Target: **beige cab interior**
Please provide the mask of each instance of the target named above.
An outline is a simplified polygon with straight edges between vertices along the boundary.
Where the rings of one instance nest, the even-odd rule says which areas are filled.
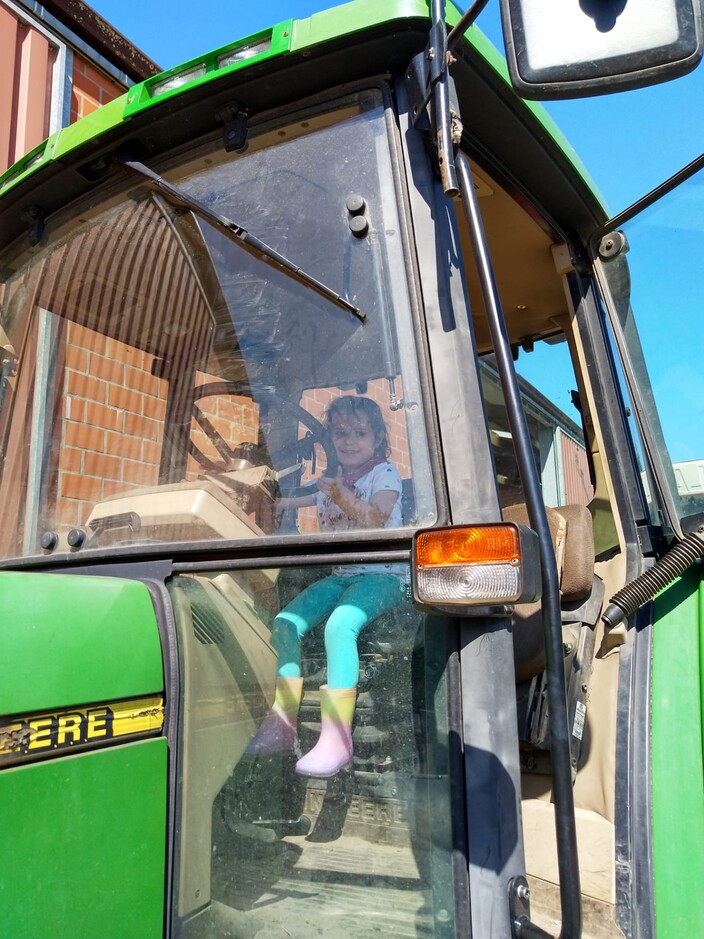
[[[593,495],[587,505],[550,506],[549,517],[561,578],[563,612],[588,598],[590,609],[581,620],[568,616],[563,626],[565,649],[580,642],[580,634],[589,635],[583,673],[583,736],[574,778],[574,786],[585,937],[614,937],[622,935],[615,923],[614,805],[615,791],[615,745],[619,649],[626,638],[622,628],[606,634],[600,616],[603,601],[624,585],[625,565],[622,535],[614,503],[608,465],[602,458],[603,448],[597,414],[565,278],[571,269],[568,249],[532,207],[494,181],[484,169],[474,166],[475,184],[510,340],[520,355],[541,340],[564,333],[574,372],[574,386],[581,400],[584,443],[592,469]],[[537,922],[547,929],[559,930],[560,910],[554,819],[550,776],[536,768],[522,774],[522,806],[527,870],[531,884],[531,911]],[[534,680],[541,670],[542,644],[534,608],[517,608],[514,620],[518,663],[517,680]],[[469,293],[479,354],[492,347],[470,241],[462,213],[458,212],[465,263],[469,272]],[[525,506],[504,505],[506,519],[525,518]]]

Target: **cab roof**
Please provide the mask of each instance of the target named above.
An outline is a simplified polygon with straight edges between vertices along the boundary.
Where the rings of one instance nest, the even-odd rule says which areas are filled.
[[[134,85],[126,94],[51,136],[0,177],[0,251],[21,235],[23,231],[87,192],[112,172],[112,153],[128,142],[150,161],[203,135],[221,132],[234,108],[241,108],[251,119],[341,84],[404,71],[413,56],[425,48],[429,27],[428,3],[423,0],[354,0],[303,19],[286,21],[195,58]],[[510,88],[503,58],[478,29],[472,26],[455,50],[457,60],[453,68],[469,152],[481,161],[483,155],[524,188],[557,229],[590,231],[605,218],[602,204],[580,160],[542,107],[519,99]],[[458,11],[448,7],[448,23],[458,21]],[[546,175],[546,160],[553,171]]]

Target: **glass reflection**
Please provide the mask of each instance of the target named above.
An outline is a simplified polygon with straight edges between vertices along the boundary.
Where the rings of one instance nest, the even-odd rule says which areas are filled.
[[[367,937],[384,933],[401,936],[454,936],[450,829],[432,820],[451,817],[445,665],[449,651],[447,631],[434,628],[403,598],[371,620],[359,634],[354,684],[357,692],[351,719],[352,754],[342,767],[300,768],[301,758],[321,743],[321,706],[332,677],[321,628],[310,631],[301,642],[300,693],[284,701],[293,734],[261,737],[276,701],[278,655],[272,631],[276,617],[304,592],[330,579],[330,568],[289,568],[175,577],[170,587],[183,653],[182,783],[177,838],[179,877],[174,909],[177,936],[231,935]]]

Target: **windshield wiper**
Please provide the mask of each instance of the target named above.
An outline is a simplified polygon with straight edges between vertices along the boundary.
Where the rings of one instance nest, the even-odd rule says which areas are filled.
[[[196,215],[222,232],[231,240],[252,255],[274,267],[297,282],[306,286],[344,310],[352,314],[362,322],[366,322],[366,316],[360,309],[345,298],[298,267],[294,263],[249,232],[234,221],[214,211],[204,204],[179,188],[173,186],[144,164],[134,159],[128,154],[118,153],[115,157],[116,163],[132,173],[141,177],[152,187],[174,202],[190,210]]]

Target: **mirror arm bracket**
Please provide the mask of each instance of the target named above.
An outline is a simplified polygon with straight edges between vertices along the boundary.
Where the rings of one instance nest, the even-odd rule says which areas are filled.
[[[454,197],[460,193],[455,166],[455,147],[459,142],[462,130],[454,87],[449,71],[450,58],[445,20],[445,0],[431,0],[432,23],[426,48],[412,59],[406,72],[406,78],[411,106],[411,119],[414,126],[432,134],[437,151],[438,165],[445,195]]]

